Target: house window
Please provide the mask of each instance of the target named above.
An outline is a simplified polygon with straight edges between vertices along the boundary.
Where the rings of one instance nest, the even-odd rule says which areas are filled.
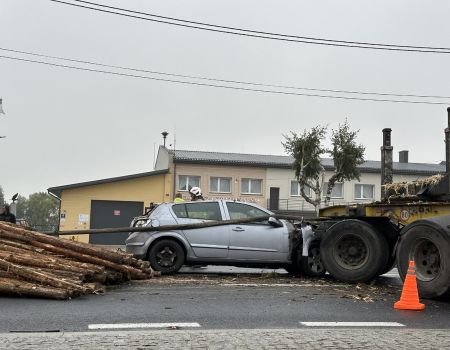
[[[260,179],[242,179],[241,182],[241,193],[244,194],[262,194],[262,180]]]
[[[293,196],[301,196],[300,185],[298,181],[294,180],[291,181],[291,186],[290,195]],[[306,196],[311,197],[311,189],[309,186],[305,186],[304,189]]]
[[[330,198],[344,198],[343,193],[343,183],[335,183],[335,185],[331,193]],[[323,188],[323,196],[325,197],[327,193],[328,186],[328,182],[325,182]]]
[[[230,178],[215,177],[211,177],[210,182],[210,192],[217,193],[231,193],[231,185],[232,179]]]
[[[373,199],[374,197],[374,185],[362,184],[355,184],[355,199]]]
[[[200,176],[195,176],[179,175],[179,185],[178,190],[181,191],[188,191],[190,188],[195,187],[200,187]]]

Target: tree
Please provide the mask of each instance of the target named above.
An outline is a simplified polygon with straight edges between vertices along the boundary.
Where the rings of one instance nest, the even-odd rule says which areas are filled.
[[[0,206],[6,203],[5,202],[5,201],[3,189],[0,185]]]
[[[24,218],[27,211],[28,205],[28,199],[25,197],[21,195],[20,194],[17,198],[16,203],[16,217],[21,219]]]
[[[34,228],[44,230],[56,226],[58,223],[59,218],[58,215],[58,203],[56,199],[44,192],[38,192],[30,195],[28,199],[26,208],[25,213],[25,218],[29,225]]]
[[[332,149],[328,152],[333,160],[334,164],[334,172],[328,181],[328,185],[325,200],[326,205],[329,202],[333,188],[337,182],[349,181],[360,178],[360,172],[358,168],[364,161],[365,146],[356,143],[356,137],[359,131],[351,131],[347,119],[342,125],[340,124],[337,130],[332,130],[332,136],[331,140],[332,144]]]
[[[323,184],[324,169],[321,163],[321,156],[327,152],[322,143],[326,134],[326,127],[318,126],[313,128],[309,131],[305,130],[301,135],[291,132],[291,136],[284,136],[286,140],[283,144],[285,149],[294,159],[293,167],[295,171],[295,175],[299,183],[301,196],[309,203],[315,207],[317,214],[321,201],[321,192]],[[310,198],[305,191],[307,187],[315,193],[315,198]]]
[[[291,155],[294,159],[293,168],[300,187],[300,192],[303,199],[314,206],[317,214],[321,203],[323,182],[325,174],[325,170],[321,162],[321,155],[329,153],[334,162],[334,171],[328,182],[327,190],[324,203],[328,203],[333,189],[337,182],[348,181],[359,178],[360,173],[357,167],[364,162],[364,157],[365,146],[355,144],[358,131],[351,131],[346,119],[345,124],[339,125],[338,130],[332,130],[332,134],[331,138],[332,148],[328,151],[323,144],[327,131],[327,127],[319,126],[314,127],[309,131],[305,130],[300,136],[291,131],[291,136],[284,136],[286,141],[283,145],[287,153]],[[308,187],[315,194],[314,198],[309,197],[304,190]]]

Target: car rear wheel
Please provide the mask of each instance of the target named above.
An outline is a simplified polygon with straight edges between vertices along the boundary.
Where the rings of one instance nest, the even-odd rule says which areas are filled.
[[[167,239],[162,240],[158,241],[153,245],[151,247],[148,255],[148,259],[152,268],[157,271],[161,271],[162,274],[171,274],[177,272],[181,268],[184,263],[185,259],[185,254],[183,249],[181,245],[176,241]]]

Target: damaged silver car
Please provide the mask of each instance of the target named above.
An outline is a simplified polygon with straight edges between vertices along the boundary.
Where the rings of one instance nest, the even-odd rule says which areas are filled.
[[[132,232],[126,241],[126,250],[138,258],[148,260],[154,269],[163,273],[175,273],[184,265],[226,265],[250,267],[268,267],[275,268],[282,267],[292,272],[296,271],[298,262],[294,253],[298,248],[298,230],[289,222],[271,217],[265,221],[181,230],[140,232]],[[243,202],[224,200],[209,200],[209,201],[175,203],[163,203],[158,206],[148,215],[135,218],[132,223],[133,227],[149,226],[154,227],[169,225],[201,223],[203,222],[242,219],[274,215],[269,211],[256,205]]]

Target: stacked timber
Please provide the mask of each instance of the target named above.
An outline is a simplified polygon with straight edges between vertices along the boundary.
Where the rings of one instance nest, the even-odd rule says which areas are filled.
[[[0,222],[0,295],[35,296],[56,299],[66,299],[87,294],[98,294],[104,291],[104,285],[121,283],[132,280],[150,279],[158,274],[151,269],[148,262],[136,259],[132,255],[122,251],[114,251],[84,243],[47,235],[42,233],[28,230],[13,224]]]

